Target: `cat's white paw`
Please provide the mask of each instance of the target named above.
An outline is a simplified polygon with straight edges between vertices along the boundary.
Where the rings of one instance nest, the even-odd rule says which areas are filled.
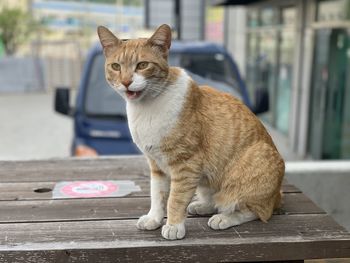
[[[208,224],[209,227],[215,230],[221,230],[226,229],[232,226],[238,225],[241,223],[238,218],[235,217],[234,214],[228,215],[221,214],[218,214],[214,215],[209,219]]]
[[[185,236],[185,227],[184,223],[180,223],[180,224],[173,225],[167,224],[162,227],[162,235],[165,239],[172,240],[183,239]]]
[[[136,225],[138,229],[143,230],[154,230],[160,227],[162,223],[160,220],[160,222],[158,221],[154,218],[148,215],[144,215],[140,217]]]
[[[190,214],[197,215],[206,215],[215,213],[216,209],[211,205],[199,201],[195,201],[191,203],[190,203],[188,207],[188,211]]]

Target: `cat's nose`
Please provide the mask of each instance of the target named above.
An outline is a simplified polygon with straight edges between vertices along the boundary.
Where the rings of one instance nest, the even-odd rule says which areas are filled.
[[[121,83],[127,88],[130,86],[133,81],[131,80],[123,80]]]

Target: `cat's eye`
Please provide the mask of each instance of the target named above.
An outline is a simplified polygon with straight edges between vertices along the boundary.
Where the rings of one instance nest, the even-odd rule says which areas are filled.
[[[141,62],[137,64],[137,68],[138,70],[142,70],[148,67],[149,63],[147,62]]]
[[[121,68],[119,64],[117,63],[112,63],[111,65],[112,69],[116,71],[120,71]]]

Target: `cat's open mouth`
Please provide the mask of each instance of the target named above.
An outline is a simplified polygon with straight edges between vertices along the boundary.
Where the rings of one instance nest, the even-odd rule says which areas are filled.
[[[126,94],[128,98],[129,99],[135,99],[139,98],[142,93],[142,91],[132,91],[128,90],[127,92],[126,90]]]

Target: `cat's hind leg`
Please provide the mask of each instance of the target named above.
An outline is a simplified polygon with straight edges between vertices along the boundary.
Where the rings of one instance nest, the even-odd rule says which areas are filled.
[[[229,227],[247,222],[260,218],[263,222],[267,222],[272,215],[274,208],[278,207],[281,201],[280,187],[284,173],[284,163],[276,149],[272,146],[264,142],[259,142],[249,147],[241,156],[240,159],[233,161],[227,168],[227,172],[224,176],[220,190],[214,196],[215,203],[219,210],[219,214],[215,215],[209,220],[208,225],[214,229],[224,229]]]
[[[206,186],[201,185],[197,187],[196,195],[196,199],[190,203],[188,207],[188,211],[190,214],[197,215],[209,215],[213,214],[218,210],[215,208],[215,204],[213,198],[214,191],[208,187]]]
[[[208,224],[209,227],[215,230],[221,230],[229,228],[233,226],[236,226],[244,223],[258,219],[258,216],[246,208],[245,210],[232,212],[232,210],[230,211],[222,211],[221,213],[214,215],[209,219]]]

